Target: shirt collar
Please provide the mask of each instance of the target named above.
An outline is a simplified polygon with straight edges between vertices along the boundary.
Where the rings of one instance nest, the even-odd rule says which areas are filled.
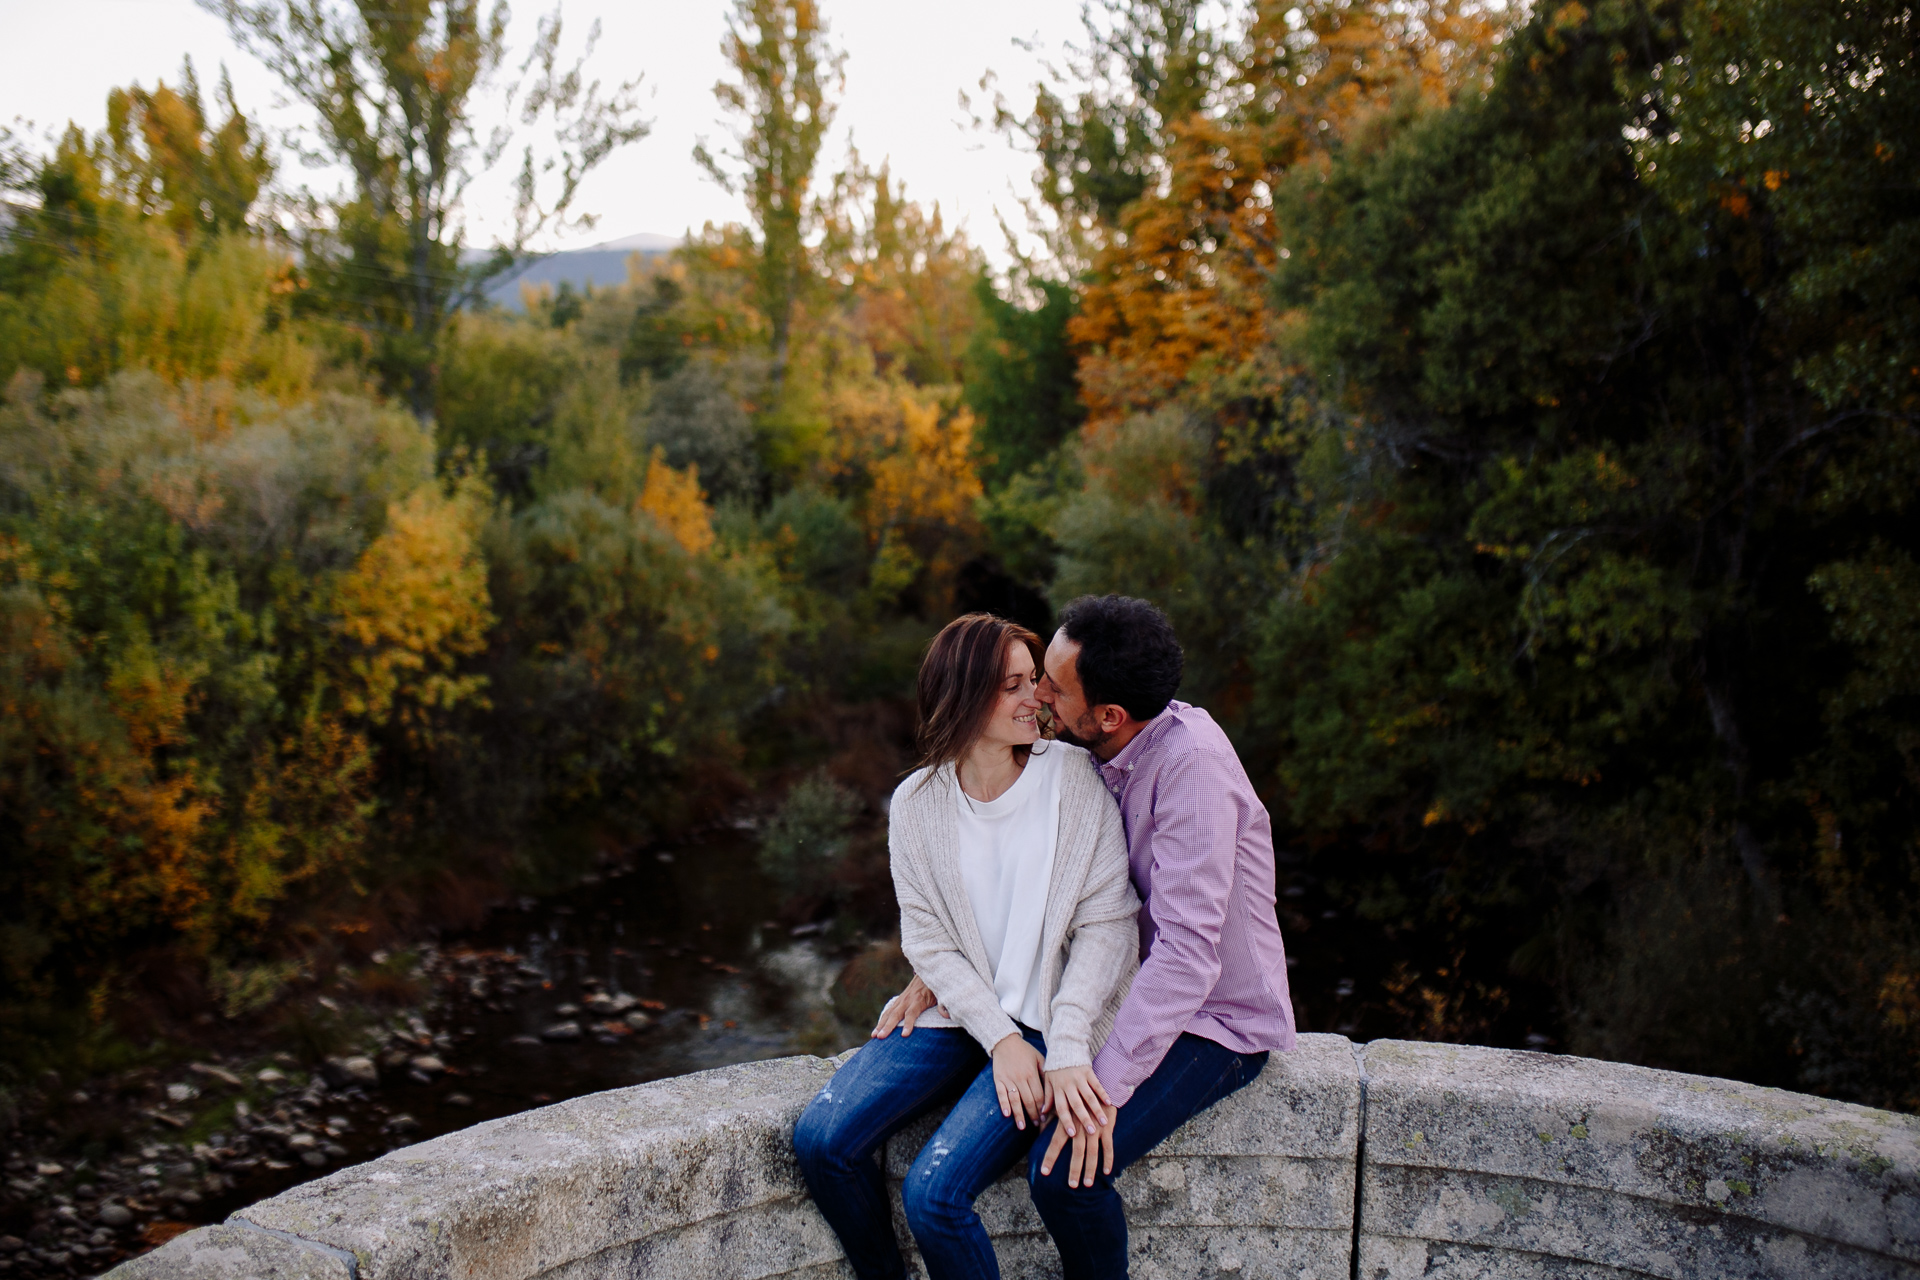
[[[1101,764],[1102,770],[1112,776],[1121,776],[1132,771],[1152,741],[1156,740],[1180,710],[1184,710],[1189,705],[1178,701],[1170,701],[1167,707],[1158,715],[1149,721],[1113,759]]]

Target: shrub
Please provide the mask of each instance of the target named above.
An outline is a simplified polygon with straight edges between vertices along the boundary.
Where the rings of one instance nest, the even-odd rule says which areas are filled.
[[[860,803],[854,793],[834,782],[820,769],[797,782],[762,835],[758,860],[761,869],[791,898],[820,898],[833,896],[838,873],[850,847],[849,832]]]

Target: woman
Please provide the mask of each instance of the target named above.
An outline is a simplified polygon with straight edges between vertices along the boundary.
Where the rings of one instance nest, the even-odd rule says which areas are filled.
[[[997,617],[974,613],[951,622],[932,643],[919,672],[920,768],[896,789],[890,808],[890,850],[905,956],[942,1002],[910,1036],[897,1032],[864,1044],[806,1109],[796,1125],[795,1144],[804,1178],[860,1280],[898,1280],[905,1276],[876,1150],[915,1117],[952,1102],[952,1110],[912,1164],[903,1188],[904,1211],[931,1280],[999,1276],[994,1249],[972,1206],[975,1196],[1023,1158],[1050,1112],[1103,1118],[1106,1096],[1090,1069],[1137,966],[1137,899],[1131,886],[1120,814],[1084,749],[1041,740],[1035,691],[1042,649],[1034,633]]]

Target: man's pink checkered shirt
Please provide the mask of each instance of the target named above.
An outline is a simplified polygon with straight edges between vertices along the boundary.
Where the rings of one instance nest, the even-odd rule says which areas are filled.
[[[1099,771],[1122,808],[1133,881],[1144,903],[1139,916],[1142,964],[1093,1069],[1115,1104],[1123,1105],[1154,1071],[1180,1033],[1189,1032],[1239,1052],[1290,1051],[1296,1042],[1284,949],[1275,909],[1275,861],[1269,817],[1224,732],[1203,709],[1175,700]]]

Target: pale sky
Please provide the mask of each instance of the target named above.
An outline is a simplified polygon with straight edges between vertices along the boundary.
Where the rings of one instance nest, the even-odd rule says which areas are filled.
[[[1044,54],[1054,58],[1079,32],[1079,0],[974,0],[948,5],[921,0],[822,0],[833,41],[847,53],[846,85],[833,138],[822,151],[821,176],[839,166],[849,134],[869,165],[888,157],[912,199],[939,203],[950,224],[962,221],[974,242],[1002,261],[996,209],[1016,228],[1023,223],[1016,200],[1029,190],[1032,161],[992,133],[967,129],[958,96],[964,88],[984,110],[977,82],[991,68],[1010,97],[1026,106]],[[641,73],[643,114],[655,122],[651,135],[604,162],[583,187],[575,209],[601,215],[597,228],[541,247],[569,249],[645,231],[677,237],[703,222],[741,220],[745,208],[704,176],[689,156],[700,135],[722,145],[728,137],[710,90],[726,70],[718,50],[729,6],[724,0],[567,0],[563,7],[567,46],[577,51],[595,17],[604,33],[587,71],[609,86]],[[190,54],[209,97],[225,63],[242,109],[278,128],[303,119],[299,109],[286,106],[271,74],[231,42],[221,21],[183,0],[0,0],[0,123],[31,122],[37,135],[75,122],[92,132],[104,125],[105,95],[115,85],[177,83],[182,56]],[[479,184],[468,195],[469,243],[485,244],[511,205],[503,179]],[[537,17],[553,6],[524,0],[515,6],[511,43],[523,49]],[[331,187],[330,174],[303,171],[290,156],[283,161],[282,182]],[[1035,43],[1034,54],[1016,47],[1015,40]]]

